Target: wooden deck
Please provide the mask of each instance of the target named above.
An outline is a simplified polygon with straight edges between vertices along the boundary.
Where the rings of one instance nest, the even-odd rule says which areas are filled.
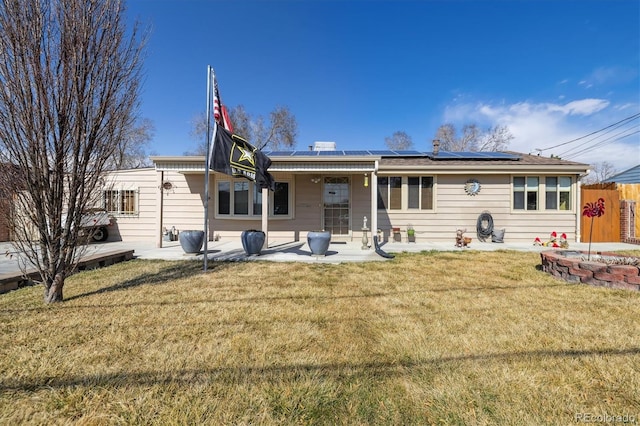
[[[111,265],[117,263],[133,259],[134,255],[134,250],[114,250],[102,253],[98,253],[81,258],[77,268],[78,271],[90,270]],[[9,273],[0,274],[0,294],[6,293],[13,290],[33,284],[33,281],[39,278],[38,272],[34,269],[29,269],[24,274],[20,271]]]

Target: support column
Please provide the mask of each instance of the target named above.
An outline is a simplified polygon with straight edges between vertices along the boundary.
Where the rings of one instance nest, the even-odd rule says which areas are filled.
[[[262,230],[265,234],[265,240],[263,245],[263,249],[268,248],[268,244],[269,240],[268,235],[268,223],[269,203],[268,205],[269,199],[269,189],[263,187],[262,192],[262,217],[261,215],[262,223]]]
[[[378,227],[377,201],[377,185],[378,187],[377,179],[377,175],[378,163],[376,160],[374,169],[371,174],[370,184],[371,196],[371,224],[370,226],[372,238],[377,235]],[[381,243],[381,241],[378,242]]]
[[[164,171],[159,171],[161,172],[157,172],[157,184],[158,192],[156,198],[156,226],[155,225],[156,233],[156,248],[162,248],[163,236],[163,230],[162,226],[163,222],[163,204],[164,192],[163,188],[164,176]]]

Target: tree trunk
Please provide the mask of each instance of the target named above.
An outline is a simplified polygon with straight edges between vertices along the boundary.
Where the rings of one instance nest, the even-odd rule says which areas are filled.
[[[49,286],[45,288],[44,297],[45,303],[63,302],[63,293],[64,279],[63,275],[59,273],[55,277],[53,281]]]

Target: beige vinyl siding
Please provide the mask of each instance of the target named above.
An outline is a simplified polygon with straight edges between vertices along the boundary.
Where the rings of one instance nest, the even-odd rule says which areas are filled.
[[[350,236],[340,236],[339,239],[359,239],[362,235],[363,220],[366,215],[369,227],[371,223],[371,210],[370,206],[371,194],[371,186],[364,187],[364,174],[349,175],[345,174],[302,174],[274,173],[275,181],[288,181],[292,186],[291,190],[293,199],[290,205],[293,209],[292,218],[284,219],[270,217],[268,225],[270,243],[276,240],[305,240],[307,232],[322,229],[323,219],[323,205],[322,201],[324,177],[334,177],[349,176],[350,183],[351,216],[350,221],[352,233]],[[210,218],[212,223],[210,228],[214,235],[218,235],[222,238],[237,238],[244,229],[261,229],[261,218],[216,218],[213,212],[217,206],[212,201]],[[313,183],[311,178],[320,178],[319,183]],[[228,179],[221,176],[222,181]]]
[[[434,181],[434,211],[410,210],[379,212],[381,218],[388,216],[381,224],[386,223],[387,227],[382,229],[387,237],[391,227],[399,227],[404,232],[409,223],[416,229],[417,241],[454,241],[456,229],[467,229],[467,235],[475,239],[478,216],[486,210],[491,213],[494,223],[494,229],[506,229],[505,240],[518,241],[532,240],[537,236],[544,240],[551,232],[566,233],[570,241],[575,240],[576,215],[575,211],[576,197],[575,180],[572,185],[572,210],[568,211],[516,211],[512,210],[512,196],[511,175],[484,175],[479,177],[472,175],[438,175]],[[475,178],[480,181],[481,189],[477,195],[468,195],[463,188],[469,178]],[[403,195],[406,195],[406,178],[403,182]],[[541,187],[539,196],[544,197],[544,192]]]
[[[163,202],[163,222],[162,226],[169,229],[174,226],[178,231],[189,230],[203,230],[204,224],[204,174],[200,173],[187,173],[183,174],[174,172],[168,172],[164,171],[164,181],[170,181],[175,188],[170,191],[165,191]],[[209,182],[213,181],[211,174]]]
[[[137,194],[136,205],[137,203],[137,214],[131,215],[114,215],[113,224],[109,229],[109,241],[126,240],[137,240],[152,241],[155,234],[156,206],[157,181],[155,168],[146,168],[145,169],[123,170],[108,175],[106,179],[108,189],[113,190],[135,190]]]
[[[285,218],[269,217],[268,228],[270,241],[279,238],[293,240],[305,237],[307,231],[320,229],[321,223],[321,207],[320,202],[322,195],[322,182],[315,184],[310,180],[317,175],[295,175],[287,173],[273,173],[274,180],[289,182],[290,188],[290,200],[291,218]],[[210,209],[210,219],[212,232],[222,238],[237,238],[243,230],[252,229],[262,229],[261,217],[237,217],[231,218],[215,217],[216,202],[212,201]],[[227,176],[220,175],[219,180],[229,180]],[[218,195],[212,192],[212,199]]]
[[[371,211],[371,180],[369,177],[369,186],[364,187],[364,174],[359,174],[351,176],[351,201],[351,219],[352,239],[361,239],[362,235],[363,220],[366,215],[367,218],[367,226],[370,230],[372,224]],[[367,234],[371,239],[371,233]]]
[[[115,215],[114,220],[115,224],[110,231],[109,241],[120,240],[156,242],[158,238],[157,218],[160,213],[158,199],[160,172],[150,169],[123,170],[111,174],[108,178],[109,186],[115,190],[126,189],[137,190],[137,203],[138,213],[134,215]],[[204,210],[202,201],[204,192],[204,174],[184,174],[176,172],[164,171],[162,181],[172,183],[172,190],[163,190],[164,205],[162,227],[169,229],[174,227],[179,231],[190,229],[203,229],[204,217]]]

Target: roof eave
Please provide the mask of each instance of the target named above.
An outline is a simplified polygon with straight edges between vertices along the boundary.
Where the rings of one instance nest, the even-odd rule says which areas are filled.
[[[379,172],[383,173],[394,172],[394,171],[423,173],[427,171],[440,174],[457,174],[461,172],[479,174],[502,174],[525,173],[556,172],[582,174],[587,172],[589,168],[579,164],[573,165],[555,165],[523,164],[515,162],[511,165],[480,164],[456,165],[433,164],[425,165],[386,165],[380,164],[379,168]]]

